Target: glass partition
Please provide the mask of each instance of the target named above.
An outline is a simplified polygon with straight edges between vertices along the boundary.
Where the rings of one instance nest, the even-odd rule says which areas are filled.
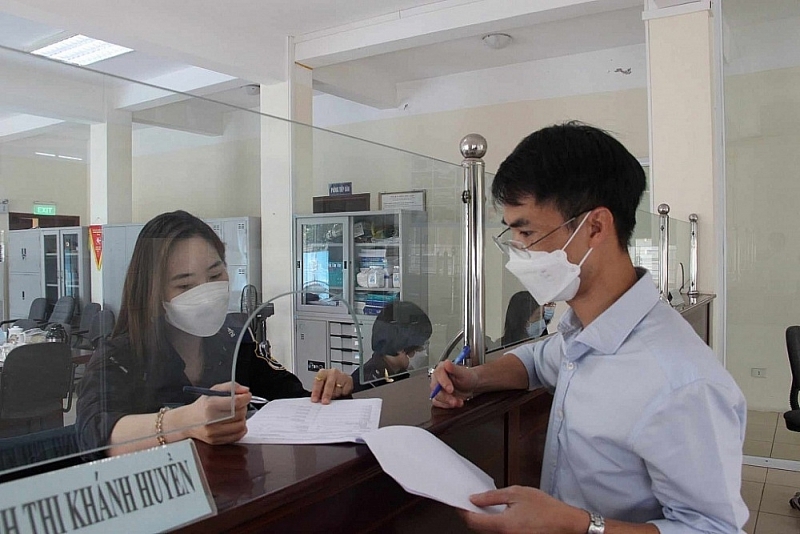
[[[800,323],[800,275],[796,267],[800,252],[800,241],[792,223],[800,193],[797,187],[797,170],[800,166],[800,153],[797,148],[800,137],[800,64],[800,3],[789,0],[726,1],[722,5],[722,33],[725,136],[725,295],[725,343],[726,365],[746,397],[749,409],[743,453],[752,456],[800,461],[800,434],[787,429],[782,414],[791,408],[788,401],[791,379],[785,336],[786,328]]]
[[[661,233],[661,215],[641,210],[637,210],[636,217],[636,224],[629,248],[629,253],[635,266],[643,267],[649,271],[655,285],[659,286],[660,276],[660,263],[661,249],[660,245]],[[667,277],[669,289],[674,295],[673,299],[678,299],[677,294],[685,295],[688,291],[689,283],[690,242],[691,237],[689,222],[669,217],[668,277]],[[676,300],[673,305],[683,304]]]
[[[6,230],[9,261],[0,264],[4,273],[3,318],[27,318],[38,295],[45,300],[45,323],[63,295],[75,298],[74,314],[63,321],[68,342],[62,345],[65,373],[46,394],[53,397],[46,421],[19,418],[0,439],[0,472],[28,468],[32,457],[13,452],[44,442],[53,453],[36,461],[71,456],[74,461],[148,447],[200,433],[234,414],[232,397],[216,399],[205,390],[184,391],[184,385],[231,392],[233,379],[251,386],[253,394],[269,398],[303,395],[320,369],[337,369],[352,376],[359,387],[373,387],[427,369],[462,330],[463,173],[461,166],[260,114],[258,98],[244,107],[153,87],[7,49],[0,49],[3,72],[0,118],[15,129],[0,132],[0,184],[18,218],[0,216],[1,229]],[[290,187],[295,225],[288,235],[264,221],[262,184],[282,190]],[[2,384],[9,385],[19,350],[56,351],[35,328],[26,328],[6,345]],[[369,194],[368,204],[342,211],[314,198],[330,196],[329,184],[349,182],[354,194]],[[47,215],[31,216],[38,202],[54,203],[57,214],[79,219],[78,236],[62,237]],[[167,218],[146,227],[155,216],[180,209],[197,217],[190,238],[169,232],[180,222]],[[246,326],[245,319],[268,296],[268,288],[306,291],[275,303]],[[256,377],[275,372],[287,378],[280,391],[258,386]],[[192,303],[213,301],[224,322],[219,326],[210,308],[200,314]],[[44,386],[28,375],[14,391]],[[424,203],[404,203],[402,194],[421,192]],[[92,322],[90,302],[101,305],[103,320]],[[235,345],[241,336],[245,344],[234,370]],[[262,141],[277,132],[290,142]],[[355,319],[338,305],[352,301]],[[293,256],[291,263],[272,261],[283,254]],[[0,428],[6,423],[6,413],[0,407]]]
[[[358,388],[374,387],[435,365],[463,327],[463,171],[462,166],[260,114],[257,99],[244,106],[170,91],[0,48],[3,132],[0,138],[0,183],[16,217],[13,231],[10,216],[0,216],[8,237],[8,261],[3,263],[5,318],[28,318],[36,296],[44,299],[45,308],[59,308],[59,287],[76,300],[73,314],[61,321],[67,333],[67,361],[45,423],[9,431],[0,447],[10,455],[0,469],[20,469],[27,465],[13,453],[21,443],[47,439],[56,453],[75,457],[107,454],[109,440],[137,449],[200,433],[234,413],[232,400],[183,391],[185,385],[231,392],[233,379],[251,386],[253,394],[267,398],[302,396],[322,369],[335,369],[353,377]],[[487,348],[508,345],[546,332],[533,332],[545,317],[543,303],[532,304],[490,238],[503,230],[488,193],[493,176],[487,175],[486,253],[485,258]],[[78,238],[63,239],[46,215],[33,215],[34,202],[55,204],[56,214],[80,218]],[[33,348],[54,309],[47,309],[43,318],[31,318],[22,336],[14,328],[12,341]],[[292,217],[279,218],[262,207],[271,195],[287,191]],[[244,323],[265,298],[294,290],[303,291],[263,309],[254,322]],[[16,348],[9,345],[0,379],[6,392]],[[201,221],[177,214],[145,227],[157,215],[177,210],[191,213]],[[257,382],[271,373],[281,374],[280,390]],[[657,223],[644,217],[642,239],[652,239]],[[29,375],[19,387],[31,391],[43,381]],[[102,320],[89,317],[92,301],[103,308]],[[233,369],[236,344],[241,337],[246,345]],[[64,243],[65,257],[58,261],[53,243]],[[336,184],[347,184],[348,198],[338,198]],[[681,244],[676,242],[675,267],[682,261]],[[355,318],[339,303],[351,302]],[[215,304],[198,312],[197,302]],[[0,405],[0,424],[8,419]]]
[[[257,325],[244,326],[244,315],[261,300],[244,289],[252,285],[261,290],[260,186],[261,116],[246,109],[117,78],[0,47],[0,196],[8,199],[9,214],[0,215],[7,255],[0,268],[3,347],[0,356],[0,475],[67,456],[72,462],[145,448],[187,437],[208,437],[208,431],[248,409],[232,396],[233,379],[279,369]],[[158,214],[182,209],[198,218],[175,214],[142,232],[145,223]],[[302,385],[292,376],[283,393],[303,394]],[[234,347],[243,337],[242,357],[234,370]],[[209,304],[198,312],[197,302]]]
[[[461,166],[327,131],[294,124],[295,160],[302,160],[294,175],[296,285],[319,288],[321,294],[337,292],[353,303],[364,338],[361,346],[352,338],[353,326],[334,299],[318,299],[313,295],[299,296],[296,302],[296,320],[328,349],[325,357],[331,366],[353,376],[357,390],[380,385],[427,369],[461,330],[463,302],[462,290],[463,206],[460,199],[463,183]],[[366,209],[355,211],[343,199],[336,209],[336,195],[329,195],[331,184],[349,183],[352,196],[368,197]],[[307,356],[298,351],[297,373],[309,385],[318,362],[324,361],[319,354]],[[422,192],[413,204],[409,202],[411,192]]]

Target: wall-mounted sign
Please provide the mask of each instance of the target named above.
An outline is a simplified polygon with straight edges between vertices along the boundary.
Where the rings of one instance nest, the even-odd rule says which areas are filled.
[[[34,202],[33,209],[33,214],[38,215],[56,215],[56,204],[54,203]]]
[[[342,182],[340,183],[329,183],[329,196],[344,195],[352,195],[352,182]]]
[[[19,534],[52,533],[163,532],[213,514],[216,510],[192,440],[184,440],[172,444],[139,452],[101,460],[0,484],[0,529],[4,532],[14,532]]]
[[[412,210],[425,211],[425,190],[417,191],[393,192],[379,193],[379,209],[383,210],[394,209],[407,209]]]

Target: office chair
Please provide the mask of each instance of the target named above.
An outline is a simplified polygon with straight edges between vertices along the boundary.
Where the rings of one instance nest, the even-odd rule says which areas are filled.
[[[789,400],[791,410],[783,413],[787,429],[791,431],[800,432],[800,326],[791,326],[786,329],[786,340],[787,350],[792,377]]]
[[[70,327],[74,314],[76,305],[74,297],[68,296],[63,296],[58,299],[50,315],[47,319],[47,323],[60,323],[66,327]]]
[[[0,437],[9,437],[63,426],[63,413],[70,410],[72,403],[73,366],[70,346],[60,343],[34,343],[16,347],[6,357],[0,376]],[[62,404],[67,397],[67,405]]]
[[[101,308],[100,304],[91,302],[83,307],[77,331],[72,332],[72,346],[77,348],[78,344],[84,341],[89,332],[92,321]]]
[[[88,350],[94,350],[102,339],[107,339],[113,331],[115,324],[115,318],[114,313],[110,310],[101,310],[94,315],[89,328],[85,333],[74,338],[73,348]]]
[[[800,326],[795,325],[787,328],[785,334],[788,355],[792,377],[789,400],[791,409],[783,414],[787,429],[791,431],[800,432]],[[789,501],[790,506],[795,509],[800,511],[800,492],[797,492]]]
[[[42,326],[45,322],[47,310],[47,302],[45,298],[35,298],[31,303],[28,316],[27,318],[7,320],[0,322],[0,327],[7,324],[20,327],[26,330]]]

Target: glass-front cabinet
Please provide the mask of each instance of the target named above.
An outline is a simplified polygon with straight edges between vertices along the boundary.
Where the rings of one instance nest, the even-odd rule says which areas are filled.
[[[311,387],[314,374],[321,368],[337,368],[350,374],[360,366],[363,345],[369,350],[372,325],[376,317],[388,303],[399,299],[413,302],[425,310],[429,310],[427,272],[425,265],[428,226],[426,212],[410,210],[354,212],[296,217],[295,265],[296,313],[297,373],[307,387]],[[359,339],[352,316],[343,300],[349,303],[358,322],[363,339]],[[312,351],[299,349],[306,346],[316,348]]]
[[[297,299],[298,309],[313,309],[324,307],[333,312],[348,313],[346,307],[341,303],[341,299],[348,294],[345,285],[346,278],[344,274],[348,269],[349,255],[343,244],[350,241],[348,219],[340,217],[314,217],[312,218],[297,218],[297,289],[302,290]]]
[[[406,210],[394,211],[354,212],[321,216],[296,216],[296,289],[301,291],[296,298],[297,310],[303,312],[349,314],[343,298],[353,306],[356,315],[376,316],[387,303],[397,299],[412,300],[427,310],[427,283],[422,266],[422,251],[426,242],[427,228],[425,212]]]
[[[42,259],[44,296],[47,300],[48,307],[52,309],[58,299],[64,296],[70,296],[75,298],[77,311],[89,301],[89,282],[87,278],[89,274],[88,268],[89,258],[87,231],[85,227],[68,227],[70,228],[42,229]]]

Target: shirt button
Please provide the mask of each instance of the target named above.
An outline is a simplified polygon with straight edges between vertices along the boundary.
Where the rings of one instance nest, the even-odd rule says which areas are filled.
[[[557,412],[557,416],[559,419],[563,419],[564,415],[564,414],[563,410],[559,409]]]
[[[570,361],[567,365],[567,369],[569,370],[573,370],[575,368],[575,364],[571,362]]]

